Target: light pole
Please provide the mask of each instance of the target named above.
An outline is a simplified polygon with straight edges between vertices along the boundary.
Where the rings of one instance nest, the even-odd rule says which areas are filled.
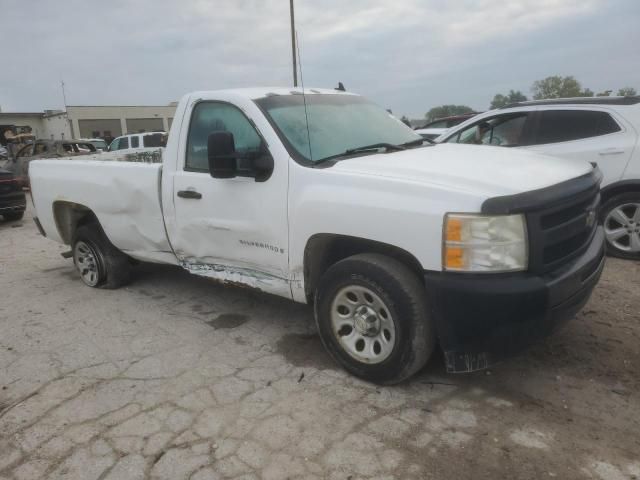
[[[294,8],[294,0],[290,0],[290,10],[291,32],[292,55],[293,67],[293,83],[294,87],[297,87],[297,74],[296,51],[295,29]]]

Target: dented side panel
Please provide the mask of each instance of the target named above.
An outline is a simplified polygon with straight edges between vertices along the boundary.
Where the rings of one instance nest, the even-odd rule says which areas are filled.
[[[59,231],[54,214],[54,204],[61,202],[90,209],[96,216],[110,241],[121,250],[140,260],[168,263],[177,263],[166,237],[159,194],[161,164],[120,159],[116,154],[100,154],[89,160],[81,159],[40,160],[32,162],[30,172],[34,202],[39,220],[49,238],[66,244]]]

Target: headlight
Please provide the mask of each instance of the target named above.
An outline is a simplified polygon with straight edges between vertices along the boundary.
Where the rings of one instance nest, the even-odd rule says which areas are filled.
[[[526,270],[528,265],[528,257],[527,238],[525,220],[523,215],[488,216],[471,214],[455,214],[451,213],[445,215],[443,238],[443,269],[449,271],[474,272],[505,272]]]

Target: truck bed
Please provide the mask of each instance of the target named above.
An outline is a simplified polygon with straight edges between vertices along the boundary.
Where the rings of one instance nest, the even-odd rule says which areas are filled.
[[[160,189],[162,164],[157,162],[161,157],[161,150],[142,152],[142,156],[121,155],[116,152],[88,157],[69,159],[38,160],[31,162],[29,169],[34,204],[38,213],[38,219],[47,237],[62,243],[69,243],[70,239],[65,238],[56,222],[55,213],[57,206],[65,203],[83,206],[94,212],[108,237],[115,246],[132,257],[140,260],[164,263],[177,263],[166,236],[162,212]]]

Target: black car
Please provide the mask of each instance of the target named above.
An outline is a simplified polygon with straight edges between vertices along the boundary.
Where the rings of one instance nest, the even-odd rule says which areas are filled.
[[[0,214],[6,221],[19,220],[23,218],[26,207],[26,197],[22,187],[22,181],[11,172],[4,169],[0,169]]]

